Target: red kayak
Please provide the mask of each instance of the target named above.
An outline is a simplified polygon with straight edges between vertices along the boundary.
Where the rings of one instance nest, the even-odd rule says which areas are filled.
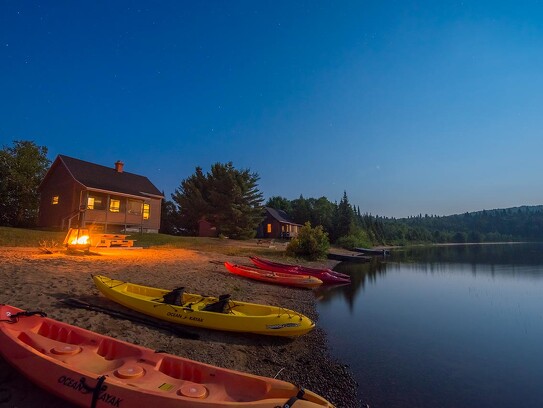
[[[242,265],[235,265],[225,261],[225,266],[228,271],[239,276],[266,282],[271,283],[302,288],[315,288],[321,285],[323,281],[316,277],[311,275],[307,275],[288,273],[277,272],[257,269]]]
[[[265,270],[284,273],[298,274],[302,274],[314,276],[318,278],[327,284],[336,283],[350,283],[350,277],[351,276],[337,272],[330,269],[323,269],[311,268],[298,265],[292,265],[275,262],[255,257],[250,257],[250,260],[258,267]]]

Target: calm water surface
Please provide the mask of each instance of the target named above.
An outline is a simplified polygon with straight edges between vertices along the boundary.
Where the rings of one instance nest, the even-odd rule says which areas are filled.
[[[359,384],[360,399],[374,408],[417,407],[507,408],[516,407],[543,407],[543,244],[506,244],[502,245],[474,245],[396,250],[383,263],[376,260],[369,264],[340,264],[334,269],[352,275],[352,285],[318,291],[319,323],[328,333],[333,353],[352,368]]]

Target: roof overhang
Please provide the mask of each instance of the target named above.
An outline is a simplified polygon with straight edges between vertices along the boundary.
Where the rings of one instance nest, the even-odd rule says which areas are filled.
[[[291,222],[283,221],[284,220],[279,220],[277,221],[281,224],[286,224],[296,226],[302,227],[303,225]]]
[[[140,192],[141,195],[137,195],[115,191],[106,190],[102,189],[92,188],[84,186],[85,187],[87,191],[91,191],[96,192],[125,197],[137,199],[142,200],[148,200],[153,198],[156,199],[161,199],[165,197],[161,196],[155,195],[148,193]]]

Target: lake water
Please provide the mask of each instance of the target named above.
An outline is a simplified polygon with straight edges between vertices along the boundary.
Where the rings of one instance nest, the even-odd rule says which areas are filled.
[[[372,408],[425,407],[499,408],[524,407],[543,407],[543,244],[503,244],[499,245],[475,245],[420,248],[396,250],[382,262],[375,260],[368,264],[341,263],[334,269],[351,275],[353,284],[318,291],[319,325],[327,331],[333,354],[350,366],[359,384],[359,398]]]

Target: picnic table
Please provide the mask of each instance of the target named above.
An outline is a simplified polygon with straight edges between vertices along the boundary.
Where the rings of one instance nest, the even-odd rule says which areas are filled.
[[[101,234],[94,237],[93,241],[97,240],[96,247],[106,247],[104,248],[113,247],[133,247],[135,240],[129,239],[125,239],[130,235],[116,234]]]

